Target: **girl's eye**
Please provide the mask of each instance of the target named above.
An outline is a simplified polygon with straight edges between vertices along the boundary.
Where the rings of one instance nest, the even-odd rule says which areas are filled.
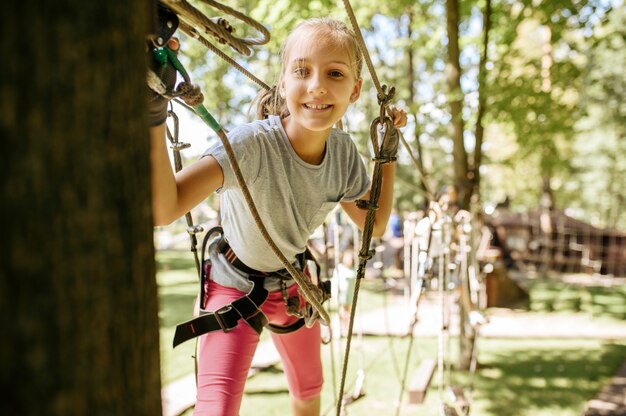
[[[293,72],[296,76],[301,77],[305,77],[307,74],[307,69],[303,67],[297,67]]]
[[[334,78],[339,78],[343,77],[343,73],[342,72],[337,70],[332,70],[334,71],[330,71],[329,75]]]

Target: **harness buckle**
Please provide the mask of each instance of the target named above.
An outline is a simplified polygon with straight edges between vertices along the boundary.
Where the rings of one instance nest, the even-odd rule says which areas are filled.
[[[227,333],[234,329],[236,327],[227,327],[226,323],[222,317],[222,315],[230,312],[233,308],[231,304],[227,304],[229,305],[225,305],[213,312],[216,320],[218,324],[223,332]]]

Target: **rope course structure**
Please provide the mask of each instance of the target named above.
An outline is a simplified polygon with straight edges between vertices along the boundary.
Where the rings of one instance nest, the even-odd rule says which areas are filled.
[[[405,222],[405,271],[409,288],[408,334],[411,340],[406,360],[410,359],[413,340],[413,333],[424,299],[429,294],[435,294],[438,319],[436,364],[430,369],[436,372],[441,415],[468,415],[471,403],[474,377],[477,366],[477,341],[480,326],[486,322],[484,311],[486,307],[486,274],[492,270],[492,264],[487,261],[479,261],[479,248],[482,239],[486,237],[482,232],[475,209],[454,211],[436,201],[431,203],[431,207],[420,220],[410,219]],[[458,335],[459,346],[457,354],[450,346],[450,340]],[[423,385],[428,386],[432,372],[420,376],[425,378]],[[453,376],[453,368],[458,373],[466,373],[465,380]],[[425,390],[420,392],[422,398]]]
[[[550,272],[571,274],[588,273],[600,276],[607,276],[626,277],[626,233],[610,229],[603,229],[573,218],[556,209],[549,210],[544,208],[524,214],[511,212],[505,208],[497,208],[486,220],[494,230],[504,255],[510,266],[526,273],[541,273]]]

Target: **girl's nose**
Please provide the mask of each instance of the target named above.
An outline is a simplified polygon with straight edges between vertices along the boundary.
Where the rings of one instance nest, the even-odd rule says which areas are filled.
[[[310,77],[310,81],[308,85],[308,93],[312,95],[323,95],[327,93],[326,87],[325,86],[321,79],[317,76]]]

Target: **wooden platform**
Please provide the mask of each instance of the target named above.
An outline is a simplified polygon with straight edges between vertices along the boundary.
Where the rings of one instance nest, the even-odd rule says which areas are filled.
[[[412,376],[408,388],[408,400],[410,404],[420,404],[424,401],[427,390],[429,386],[436,367],[436,361],[433,359],[425,359],[420,364]]]

